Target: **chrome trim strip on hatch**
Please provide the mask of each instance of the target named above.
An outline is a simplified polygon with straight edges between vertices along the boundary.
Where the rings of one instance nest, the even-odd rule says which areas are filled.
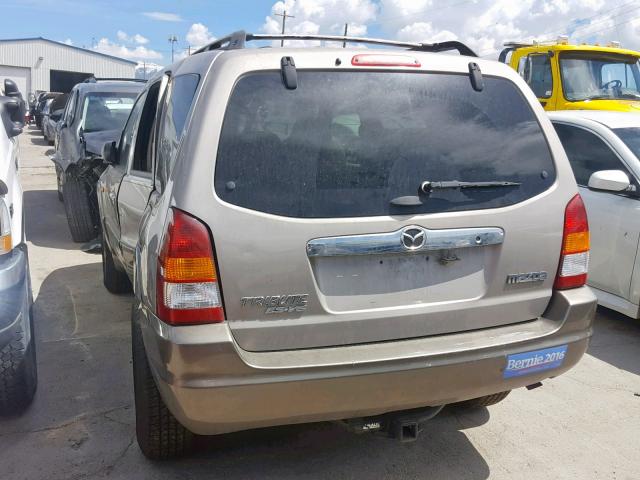
[[[416,253],[427,251],[455,249],[503,244],[504,232],[502,228],[492,227],[432,230],[413,225],[388,233],[381,233],[319,238],[308,241],[306,249],[308,257],[322,257],[352,255],[388,254]]]

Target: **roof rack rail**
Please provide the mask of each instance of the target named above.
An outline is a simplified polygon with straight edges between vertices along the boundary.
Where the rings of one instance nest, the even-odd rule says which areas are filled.
[[[195,51],[194,54],[215,50],[230,50],[246,48],[246,42],[254,40],[296,40],[300,41],[307,40],[327,41],[355,43],[388,46],[401,47],[409,50],[429,52],[440,52],[456,50],[462,55],[476,57],[478,56],[472,49],[463,43],[458,41],[449,41],[434,43],[419,43],[403,42],[373,38],[343,36],[327,35],[272,34],[257,34],[247,33],[243,31],[238,31],[214,41]]]
[[[85,83],[95,83],[98,81],[128,81],[142,83],[146,83],[147,81],[146,79],[128,78],[109,77],[99,78],[92,76],[87,78],[82,82]]]

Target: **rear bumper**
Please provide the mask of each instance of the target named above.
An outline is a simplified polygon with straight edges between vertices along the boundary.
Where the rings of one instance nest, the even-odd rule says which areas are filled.
[[[162,396],[172,412],[185,427],[198,434],[217,434],[259,427],[360,417],[413,408],[446,404],[521,387],[561,374],[575,365],[586,351],[591,334],[596,298],[588,287],[555,293],[544,317],[531,322],[479,331],[400,341],[332,348],[259,353],[243,351],[236,344],[226,324],[174,328],[162,323],[144,308],[135,309],[142,327],[147,355]],[[507,355],[558,346],[568,345],[562,365],[554,369],[512,378],[503,378]]]
[[[29,317],[28,311],[30,304],[30,292],[27,248],[25,244],[20,244],[9,253],[0,258],[0,351],[18,336],[28,344],[31,333],[28,323]]]

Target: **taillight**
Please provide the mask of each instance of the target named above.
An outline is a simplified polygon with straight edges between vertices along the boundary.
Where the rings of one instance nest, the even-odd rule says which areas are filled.
[[[590,246],[588,222],[586,210],[583,201],[578,193],[568,204],[565,211],[565,218],[561,257],[558,271],[554,285],[556,289],[566,289],[579,287],[586,284],[589,259],[589,250]]]
[[[157,313],[159,318],[165,322],[174,325],[217,323],[225,320],[211,238],[205,225],[195,218],[179,210],[171,208],[166,229],[158,261],[157,296]]]
[[[413,67],[417,68],[421,67],[421,63],[416,58],[407,55],[373,54],[358,54],[353,57],[351,62],[353,66],[382,66],[405,67]]]
[[[11,216],[8,208],[4,200],[0,198],[0,255],[10,252],[12,249],[11,222]]]

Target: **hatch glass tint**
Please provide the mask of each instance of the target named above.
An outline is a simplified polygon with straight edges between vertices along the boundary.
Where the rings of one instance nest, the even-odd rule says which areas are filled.
[[[473,90],[468,74],[448,74],[384,72],[329,72],[300,70],[296,89],[286,89],[280,71],[251,73],[239,78],[229,101],[220,138],[215,174],[215,189],[219,197],[229,203],[258,211],[290,217],[307,218],[353,217],[442,212],[502,207],[523,201],[548,189],[555,180],[555,169],[547,142],[531,108],[516,86],[510,80],[484,76],[485,86],[481,92]],[[514,182],[511,187],[435,189],[428,195],[418,195],[423,181]],[[401,197],[414,197],[420,201],[396,202]]]

